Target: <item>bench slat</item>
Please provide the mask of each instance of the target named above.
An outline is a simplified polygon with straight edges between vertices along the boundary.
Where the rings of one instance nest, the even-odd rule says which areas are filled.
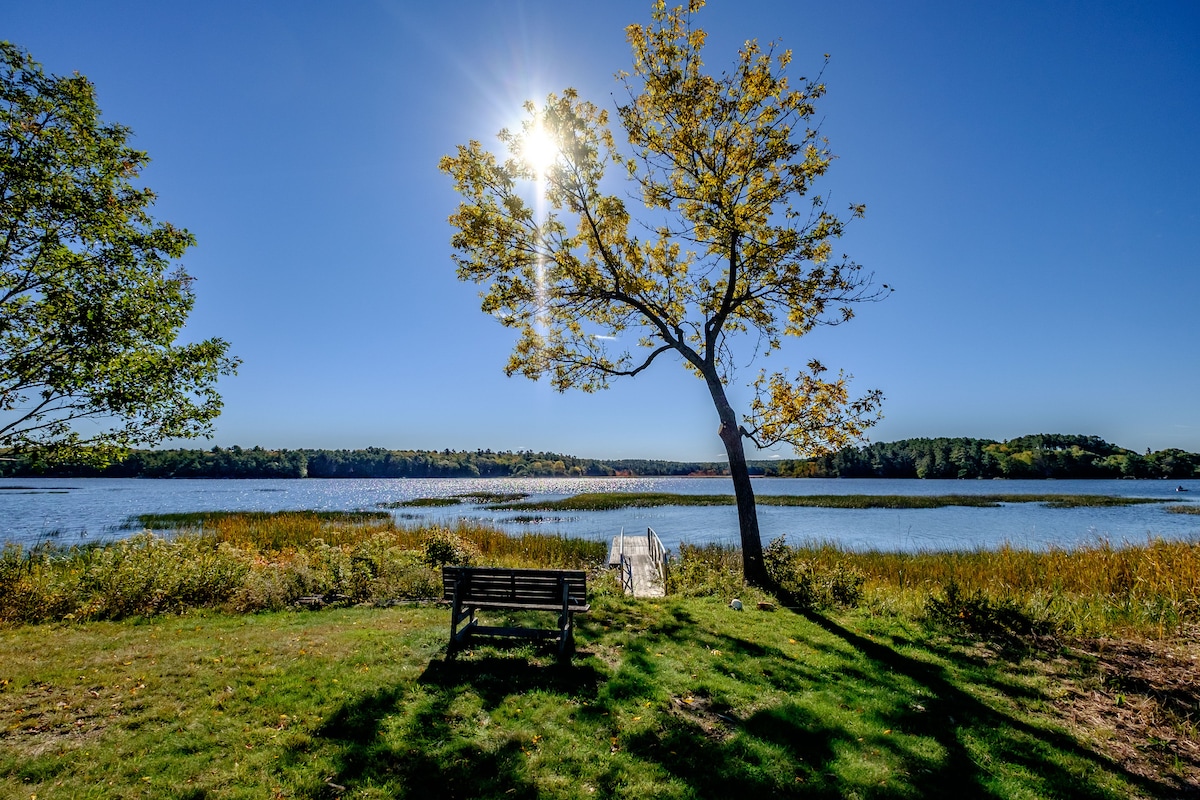
[[[463,601],[462,605],[482,609],[510,609],[516,611],[552,611],[556,612],[562,610],[561,604],[517,604],[505,602],[493,602],[485,600],[469,600]],[[567,611],[583,613],[590,611],[590,603],[568,604]]]
[[[573,614],[587,612],[591,607],[586,601],[586,573],[580,570],[546,570],[511,568],[480,568],[445,566],[442,571],[444,599],[453,603],[449,654],[472,635],[521,636],[537,639],[557,637],[561,656],[573,638]],[[480,625],[474,615],[476,609],[559,612],[558,629],[543,629],[523,627],[489,627]],[[461,630],[458,626],[463,620],[469,620]]]

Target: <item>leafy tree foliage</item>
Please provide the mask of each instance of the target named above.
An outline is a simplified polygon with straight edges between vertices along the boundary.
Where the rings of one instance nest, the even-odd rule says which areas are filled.
[[[422,451],[369,448],[357,450],[272,450],[234,446],[230,448],[149,450],[135,450],[105,465],[60,462],[48,465],[25,457],[0,463],[0,477],[16,476],[190,478],[284,478],[589,477],[630,475],[653,476],[719,474],[720,464],[639,460],[600,461],[553,453],[528,451]]]
[[[832,242],[843,233],[845,220],[831,211],[826,198],[806,196],[834,158],[812,121],[825,85],[802,78],[794,89],[786,74],[792,53],[746,42],[732,70],[716,76],[705,71],[701,58],[706,33],[690,23],[704,0],[669,10],[658,0],[649,26],[630,25],[626,32],[633,51],[633,73],[619,75],[629,97],[616,111],[629,147],[619,151],[606,112],[569,90],[538,107],[529,102],[525,128],[498,134],[507,155],[500,158],[473,140],[440,162],[463,199],[452,220],[459,278],[485,285],[481,307],[520,334],[505,371],[549,380],[557,390],[605,388],[612,378],[637,375],[661,358],[673,358],[702,380],[713,401],[737,497],[745,578],[754,584],[766,581],[757,517],[743,439],[763,447],[789,441],[802,455],[819,453],[854,441],[878,418],[879,392],[851,400],[843,374],[829,380],[824,366],[814,359],[800,376],[759,374],[750,413],[740,420],[726,394],[735,371],[735,344],[765,355],[780,347],[783,336],[803,336],[819,324],[849,320],[851,303],[879,296],[857,263],[833,255]],[[535,158],[530,146],[543,138],[554,142],[558,150],[551,159]],[[629,193],[645,206],[638,221],[624,198]],[[855,205],[847,216],[861,216],[865,207]]]
[[[810,461],[769,464],[768,475],[822,477],[933,478],[947,479],[988,478],[1040,479],[1053,478],[1200,478],[1200,455],[1176,449],[1168,449],[1142,455],[1093,436],[1053,434],[1036,434],[999,442],[993,440],[969,438],[920,438],[848,448]]]
[[[0,477],[46,475],[63,477],[240,478],[584,477],[617,476],[728,476],[728,463],[643,460],[596,460],[555,453],[527,451],[424,451],[372,448],[353,450],[233,448],[136,450],[104,466],[64,462],[48,465],[24,458],[0,462]],[[836,453],[808,460],[750,462],[751,473],[771,477],[975,478],[1200,478],[1200,455],[1173,448],[1142,455],[1092,436],[1036,435],[1001,442],[968,438],[922,438],[844,448]]]
[[[102,121],[92,84],[83,76],[47,76],[30,55],[9,42],[0,42],[0,448],[61,456],[90,448],[93,453],[206,433],[221,407],[215,379],[237,368],[219,338],[192,344],[175,343],[194,301],[188,274],[170,265],[195,241],[190,233],[148,216],[155,193],[134,183],[148,156],[127,145],[129,129]]]

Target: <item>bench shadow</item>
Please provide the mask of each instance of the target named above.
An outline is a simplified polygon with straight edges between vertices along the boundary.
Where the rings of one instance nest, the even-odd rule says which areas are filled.
[[[544,663],[501,651],[495,655],[432,659],[415,684],[376,690],[343,704],[313,732],[323,751],[333,744],[333,774],[326,783],[308,786],[303,797],[331,797],[342,791],[366,786],[399,785],[409,788],[403,796],[426,798],[473,798],[478,797],[537,798],[538,791],[525,775],[525,756],[520,742],[512,740],[484,749],[461,735],[462,718],[454,703],[465,692],[479,697],[484,708],[490,711],[515,694],[544,692],[584,701],[593,701],[604,676],[592,666],[553,661]],[[284,759],[295,763],[307,759],[309,747],[296,747]]]
[[[449,722],[451,697],[435,697],[414,708],[408,707],[404,689],[383,690],[360,697],[342,707],[315,732],[315,737],[337,745],[333,775],[325,784],[307,787],[306,797],[333,797],[348,789],[393,784],[411,788],[410,797],[459,798],[483,796],[500,796],[531,799],[537,797],[537,790],[520,772],[520,746],[512,741],[490,752],[456,737]],[[407,718],[417,735],[390,744],[384,735],[388,721],[399,716]],[[453,753],[426,745],[439,740],[456,742]],[[304,753],[296,752],[289,757],[302,760]],[[455,765],[455,769],[447,770],[448,760]]]

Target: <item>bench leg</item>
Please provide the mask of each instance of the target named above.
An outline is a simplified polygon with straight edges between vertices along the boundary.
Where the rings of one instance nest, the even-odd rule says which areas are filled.
[[[558,656],[565,657],[574,653],[573,616],[572,612],[565,612],[559,619],[559,632]]]
[[[462,604],[456,588],[452,609],[449,641],[447,649],[447,656],[450,657],[463,646],[470,635],[471,630],[476,624],[475,607],[469,607],[464,614]],[[458,625],[464,618],[468,618],[466,624],[460,630]]]

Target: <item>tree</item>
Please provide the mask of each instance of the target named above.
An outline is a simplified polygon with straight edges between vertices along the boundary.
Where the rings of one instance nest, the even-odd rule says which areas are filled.
[[[9,42],[0,42],[0,448],[49,456],[103,455],[126,447],[206,434],[222,406],[214,385],[219,375],[233,374],[239,361],[227,355],[228,344],[219,338],[183,345],[175,341],[193,305],[192,278],[171,263],[195,242],[190,232],[149,217],[155,193],[134,183],[149,157],[128,146],[129,129],[102,121],[92,84],[83,76],[47,76],[30,55]]]
[[[810,123],[825,85],[806,78],[793,90],[785,73],[792,54],[746,42],[732,71],[714,77],[703,70],[700,56],[706,33],[690,23],[704,0],[668,10],[661,0],[652,9],[652,25],[627,27],[634,72],[617,75],[629,97],[616,111],[629,145],[627,156],[619,152],[605,112],[568,89],[539,107],[527,102],[528,117],[521,130],[498,133],[507,154],[501,159],[473,140],[440,162],[463,200],[451,218],[458,278],[485,285],[481,308],[520,334],[505,371],[536,379],[547,375],[556,389],[598,390],[615,377],[636,375],[671,355],[704,382],[716,409],[737,500],[745,578],[751,583],[767,583],[755,505],[743,439],[763,448],[786,441],[809,456],[841,447],[878,420],[879,391],[851,401],[844,373],[827,380],[824,365],[813,359],[799,376],[759,373],[749,414],[739,421],[726,392],[734,373],[734,345],[765,355],[779,348],[784,335],[803,336],[819,324],[850,320],[850,303],[882,296],[856,262],[832,258],[832,244],[846,224],[821,196],[805,200],[813,181],[825,173],[833,159],[826,142]],[[624,199],[608,187],[624,179],[646,208],[636,224]],[[862,216],[865,207],[853,204],[848,216]],[[635,334],[636,347],[619,344]]]

